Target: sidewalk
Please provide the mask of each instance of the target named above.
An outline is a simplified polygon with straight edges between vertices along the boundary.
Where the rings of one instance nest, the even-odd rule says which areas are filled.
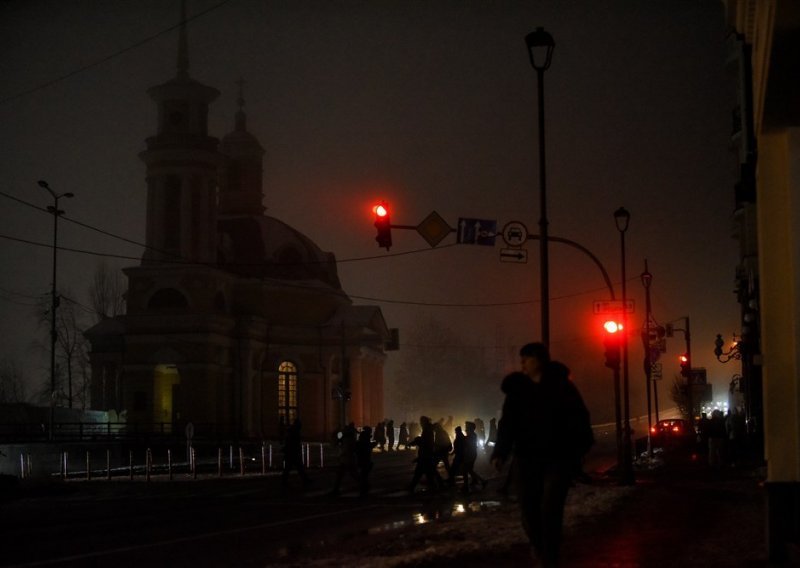
[[[767,566],[764,534],[765,516],[761,469],[751,468],[710,470],[700,458],[669,456],[664,466],[648,471],[638,471],[635,486],[621,487],[606,476],[589,485],[577,485],[570,493],[566,509],[562,564],[564,568],[758,567]],[[491,506],[471,515],[467,514],[399,530],[363,536],[326,550],[277,563],[286,566],[358,566],[364,568],[457,566],[461,568],[533,566],[526,540],[520,525],[518,507],[513,503],[506,502],[499,506]],[[493,499],[494,492],[480,499]]]

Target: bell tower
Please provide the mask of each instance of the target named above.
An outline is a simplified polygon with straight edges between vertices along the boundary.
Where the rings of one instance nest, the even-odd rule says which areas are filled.
[[[185,6],[185,0],[182,4],[176,77],[167,82],[149,89],[148,94],[156,102],[158,114],[157,134],[146,139],[147,149],[139,155],[147,167],[147,211],[146,242],[148,246],[142,258],[142,265],[173,262],[212,263],[216,262],[217,229],[216,203],[218,171],[226,159],[218,150],[218,140],[208,135],[207,123],[209,104],[219,96],[219,91],[190,79]]]

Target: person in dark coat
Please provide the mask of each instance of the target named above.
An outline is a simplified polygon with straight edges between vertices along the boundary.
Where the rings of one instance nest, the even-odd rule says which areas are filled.
[[[330,493],[332,495],[339,495],[341,484],[345,476],[349,474],[360,486],[361,482],[361,476],[358,467],[356,452],[357,436],[355,425],[351,423],[345,427],[338,439],[339,451],[339,462],[336,469],[334,485]]]
[[[436,469],[436,463],[434,460],[434,430],[430,418],[426,416],[420,416],[421,434],[413,440],[410,444],[416,446],[418,452],[415,461],[415,468],[412,479],[407,488],[412,494],[423,475],[425,476],[429,490],[434,491],[444,485],[443,482]]]
[[[443,425],[441,420],[433,425],[434,433],[434,462],[436,467],[441,461],[448,476],[448,481],[452,477],[449,459],[449,455],[453,448],[452,440]]]
[[[478,440],[476,432],[476,425],[472,422],[466,422],[465,426],[467,432],[464,438],[464,452],[463,463],[461,470],[464,479],[463,490],[464,493],[469,493],[470,483],[476,484],[480,484],[481,488],[485,488],[488,482],[479,475],[474,469],[478,451]]]
[[[394,424],[393,420],[387,418],[385,428],[386,432],[387,442],[387,447],[388,451],[392,451],[394,448],[395,439]]]
[[[378,442],[372,441],[372,432],[370,426],[365,426],[359,435],[356,443],[355,450],[356,460],[358,468],[360,481],[360,494],[365,497],[369,492],[370,487],[369,478],[370,473],[373,467],[372,454],[373,449]]]
[[[295,419],[292,424],[288,427],[283,447],[283,460],[282,483],[285,487],[288,482],[288,477],[291,470],[296,468],[304,486],[310,485],[310,479],[307,477],[303,460],[302,450],[301,423],[299,419]]]
[[[398,449],[402,446],[404,449],[408,449],[409,437],[409,432],[406,423],[402,422],[399,428]]]
[[[374,439],[377,443],[377,447],[382,451],[385,451],[386,440],[386,436],[385,423],[382,421],[377,424],[373,435]]]
[[[450,475],[448,479],[448,483],[451,487],[455,486],[457,476],[461,476],[463,474],[463,470],[465,458],[466,444],[466,438],[463,433],[461,427],[457,426],[455,429],[455,436],[453,442],[453,459],[450,468]],[[465,476],[464,480],[465,486],[467,486],[468,480]]]
[[[563,524],[564,505],[573,475],[577,472],[582,459],[594,442],[588,411],[576,387],[569,379],[569,370],[565,365],[551,360],[546,346],[540,342],[524,345],[520,351],[522,372],[514,372],[504,378],[501,388],[505,395],[496,444],[490,460],[498,471],[513,454],[518,470],[518,494],[523,526],[532,548],[532,553],[546,566],[558,566]]]
[[[480,443],[485,445],[486,438],[485,431],[485,427],[484,423],[482,419],[478,417],[476,417],[473,422],[475,423],[476,427],[476,434]]]

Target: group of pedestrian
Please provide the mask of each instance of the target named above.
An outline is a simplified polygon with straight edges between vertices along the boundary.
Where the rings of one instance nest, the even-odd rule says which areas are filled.
[[[735,408],[725,413],[719,409],[712,410],[710,419],[707,413],[703,412],[697,426],[699,449],[701,453],[706,453],[709,466],[715,470],[727,465],[735,466],[743,457],[743,448],[746,431],[746,425],[743,412]]]
[[[420,416],[421,433],[408,443],[417,448],[417,455],[415,459],[415,469],[407,490],[413,493],[424,476],[429,489],[434,491],[456,486],[459,477],[462,481],[462,492],[469,493],[471,485],[480,485],[483,489],[488,482],[477,473],[474,468],[478,453],[478,440],[475,423],[470,421],[465,423],[466,435],[460,425],[455,428],[455,440],[451,439],[446,426],[447,422],[442,419],[434,423],[428,416]],[[441,463],[447,476],[443,478],[437,469]]]
[[[486,486],[487,481],[474,471],[480,443],[484,449],[492,448],[490,461],[499,473],[507,462],[512,462],[523,526],[535,561],[546,567],[558,566],[566,498],[574,477],[580,473],[583,459],[594,442],[588,411],[564,364],[551,359],[547,347],[541,343],[529,343],[520,349],[521,371],[506,375],[500,387],[505,396],[500,422],[490,421],[489,437],[485,436],[482,420],[475,419],[455,428],[455,440],[451,439],[446,425],[452,426],[452,418],[434,423],[428,416],[421,416],[419,423],[401,424],[397,447],[417,448],[414,472],[407,489],[412,492],[424,476],[432,490],[454,487],[460,476],[463,492],[469,492],[472,485]],[[358,432],[352,422],[337,435],[340,457],[332,494],[338,494],[345,476],[351,476],[358,484],[361,496],[369,493],[373,448],[394,450],[394,425],[389,419],[378,424],[375,434],[368,425]],[[284,484],[290,467],[296,467],[305,483],[309,483],[303,468],[299,419],[288,428],[284,450],[285,457]],[[446,480],[437,472],[440,462],[447,474]],[[716,436],[709,427],[709,441]]]

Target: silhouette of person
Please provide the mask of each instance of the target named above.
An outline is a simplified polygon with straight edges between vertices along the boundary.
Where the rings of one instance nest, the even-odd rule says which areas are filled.
[[[386,427],[387,447],[388,451],[392,450],[394,446],[395,441],[394,422],[390,419],[386,419]]]
[[[461,427],[457,426],[455,429],[455,436],[452,443],[453,449],[453,460],[450,466],[450,475],[447,481],[450,486],[455,486],[456,481],[456,477],[462,475],[463,471],[466,446],[466,438],[462,431]],[[468,479],[464,477],[465,487]]]
[[[576,387],[569,379],[569,369],[561,363],[552,361],[546,346],[541,343],[529,343],[520,350],[522,372],[514,372],[504,378],[501,388],[505,395],[496,444],[490,460],[498,471],[513,453],[517,463],[519,501],[524,529],[531,545],[531,552],[546,566],[558,566],[563,526],[564,505],[573,475],[593,442],[589,413]]]
[[[486,439],[485,430],[485,425],[482,419],[477,416],[474,420],[476,427],[476,434],[478,438],[480,444],[485,444]]]
[[[489,423],[489,433],[484,444],[484,449],[488,447],[490,444],[493,445],[496,443],[497,435],[497,423],[496,418],[492,417]]]
[[[464,441],[464,453],[462,471],[464,480],[463,493],[469,493],[470,482],[476,484],[480,484],[482,488],[485,488],[488,482],[479,475],[474,469],[475,463],[477,459],[478,445],[478,440],[476,432],[476,425],[472,422],[466,422],[465,426],[467,431]]]
[[[349,474],[360,486],[361,478],[358,466],[356,452],[356,443],[357,443],[355,426],[351,423],[344,428],[339,439],[339,462],[336,469],[334,485],[330,493],[332,495],[339,495],[341,484],[345,475]]]
[[[434,433],[434,445],[435,449],[434,454],[434,461],[436,468],[441,461],[448,476],[448,480],[451,476],[451,470],[449,460],[449,455],[453,448],[451,438],[444,428],[441,421],[433,425]]]
[[[377,424],[373,435],[378,447],[381,451],[385,451],[386,439],[386,434],[385,425],[382,421]]]
[[[373,467],[372,452],[377,442],[372,440],[372,432],[370,426],[365,426],[359,434],[355,447],[356,460],[359,473],[360,485],[360,495],[365,496],[369,493],[370,488],[369,477],[371,471]]]
[[[296,468],[305,487],[310,483],[310,479],[307,477],[303,460],[302,450],[301,423],[299,419],[295,419],[286,431],[286,436],[282,450],[283,451],[284,465],[282,473],[282,484],[286,486],[288,482],[288,477],[291,470]]]
[[[402,445],[404,449],[408,449],[409,437],[409,432],[406,423],[402,422],[399,428],[398,447],[399,450]]]
[[[443,485],[443,481],[436,470],[436,464],[434,456],[434,430],[430,418],[426,416],[420,416],[421,433],[409,444],[417,447],[417,456],[415,460],[415,469],[410,483],[407,488],[412,494],[423,475],[426,477],[427,485],[429,490],[434,491]]]

